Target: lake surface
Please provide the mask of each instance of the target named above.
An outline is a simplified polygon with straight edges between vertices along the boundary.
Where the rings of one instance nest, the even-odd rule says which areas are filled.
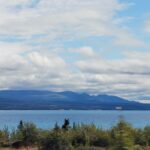
[[[109,128],[116,124],[118,120],[121,116],[135,127],[136,127],[140,128],[150,124],[150,111],[112,111],[94,110],[90,111],[82,110],[52,110],[40,111],[42,110],[34,111],[20,111],[16,110],[6,111],[0,110],[0,126],[1,130],[5,126],[6,126],[10,129],[16,128],[20,120],[26,121],[27,122],[31,122],[35,123],[38,127],[46,129],[54,127],[54,125],[56,122],[60,125],[62,125],[64,118],[69,118],[72,125],[73,122],[80,123],[89,124],[93,123],[99,127],[105,128]]]

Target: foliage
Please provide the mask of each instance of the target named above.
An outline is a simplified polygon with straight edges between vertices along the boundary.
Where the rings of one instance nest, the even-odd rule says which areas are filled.
[[[115,126],[112,130],[112,137],[114,145],[114,150],[130,150],[128,149],[132,150],[133,148],[134,143],[133,130],[132,126],[131,126],[123,120],[120,120],[117,125],[118,126]]]
[[[3,146],[7,145],[9,142],[9,132],[7,127],[6,127],[2,130],[0,130],[0,145]]]
[[[63,126],[62,124],[62,129],[67,131],[68,129],[69,131],[70,125],[70,120],[69,119],[65,119],[64,122]]]
[[[59,132],[51,131],[53,132],[50,132],[48,136],[44,137],[41,141],[41,148],[39,149],[44,150],[70,150],[72,149],[71,146],[69,139],[65,136],[64,137],[63,133]]]
[[[22,143],[26,147],[30,146],[34,146],[38,147],[39,150],[135,150],[146,149],[146,147],[150,146],[150,126],[146,126],[145,128],[141,129],[134,128],[129,124],[122,119],[114,126],[110,129],[105,130],[107,129],[98,128],[93,124],[89,125],[79,124],[73,123],[73,126],[70,125],[70,123],[69,119],[65,119],[63,124],[62,126],[57,123],[55,124],[53,129],[45,130],[47,129],[38,129],[35,124],[21,121],[20,122],[17,128],[9,132],[8,128],[4,128],[3,130],[0,130],[0,144],[2,147],[7,146],[11,146],[11,144],[18,143]]]
[[[26,147],[27,146],[28,146],[36,144],[36,143],[38,140],[38,136],[39,132],[36,126],[37,125],[35,125],[32,123],[23,123],[21,120],[17,128],[17,130],[14,130],[11,135],[11,140],[14,141],[22,141]]]
[[[97,147],[89,146],[85,146],[87,147],[79,147],[74,150],[104,150],[104,149]]]
[[[144,135],[145,141],[147,146],[150,146],[150,126],[146,126],[144,129]]]

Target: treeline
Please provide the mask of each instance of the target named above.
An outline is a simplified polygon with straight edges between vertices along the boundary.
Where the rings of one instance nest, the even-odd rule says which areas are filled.
[[[41,129],[37,128],[35,124],[21,121],[20,122],[17,128],[10,132],[7,128],[0,130],[0,143],[1,147],[6,147],[15,148],[26,147],[27,149],[30,147],[37,147],[37,149],[42,150],[142,150],[142,148],[147,149],[150,145],[150,126],[146,126],[145,128],[141,129],[134,128],[128,123],[122,119],[114,126],[110,129],[107,129],[97,128],[94,124],[88,125],[72,123],[74,124],[71,127],[69,120],[70,119],[66,119],[65,118],[64,123],[61,127],[56,123],[53,129],[45,130],[47,129]]]

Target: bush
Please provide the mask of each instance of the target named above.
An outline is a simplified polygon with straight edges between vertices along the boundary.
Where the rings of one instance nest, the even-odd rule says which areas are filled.
[[[92,147],[86,146],[88,147],[79,147],[74,150],[104,150],[104,149],[96,147]]]
[[[3,130],[0,130],[0,146],[3,147],[8,147],[9,143],[9,133],[8,128],[5,127]]]
[[[143,146],[146,145],[146,138],[143,130],[141,129],[135,129],[134,134],[134,141],[135,145],[139,145]]]
[[[88,142],[88,137],[87,137],[85,132],[83,131],[79,132],[81,131],[75,131],[72,137],[72,145],[76,147],[83,146],[85,146]]]
[[[69,123],[69,122],[70,121],[66,119],[63,124],[62,128],[56,123],[54,129],[47,130],[41,129],[37,129],[37,128],[34,124],[30,123],[25,123],[21,121],[20,122],[17,129],[12,131],[10,135],[7,128],[3,129],[5,130],[0,130],[0,142],[1,146],[5,146],[3,145],[9,146],[10,140],[12,144],[13,143],[23,143],[23,146],[36,146],[41,150],[107,150],[132,150],[149,149],[150,141],[150,126],[148,126],[143,129],[138,129],[132,128],[132,126],[123,120],[120,120],[117,125],[112,128],[108,130],[100,129],[96,127],[96,126],[92,124],[93,125],[76,125],[75,122],[72,128]]]
[[[61,133],[55,132],[51,132],[48,136],[42,139],[41,144],[41,150],[72,150],[72,147],[68,138],[66,137]]]
[[[114,146],[114,150],[133,150],[134,145],[133,128],[127,123],[123,120],[120,120],[116,127],[115,126],[112,130],[112,135]]]
[[[90,144],[91,146],[102,147],[109,147],[110,146],[111,140],[109,136],[110,135],[106,135],[108,134],[101,132],[96,133],[98,134],[92,135],[91,134],[90,140]]]
[[[36,126],[37,125],[35,125],[32,123],[26,123],[20,122],[20,124],[18,126],[17,130],[14,130],[11,135],[11,139],[13,142],[18,141],[22,141],[26,147],[27,146],[28,146],[36,144],[38,140],[38,136],[39,132]]]

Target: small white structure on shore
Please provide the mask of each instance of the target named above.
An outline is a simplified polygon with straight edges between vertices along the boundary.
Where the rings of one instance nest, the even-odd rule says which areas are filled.
[[[124,109],[120,106],[115,107],[116,110],[122,110]]]

